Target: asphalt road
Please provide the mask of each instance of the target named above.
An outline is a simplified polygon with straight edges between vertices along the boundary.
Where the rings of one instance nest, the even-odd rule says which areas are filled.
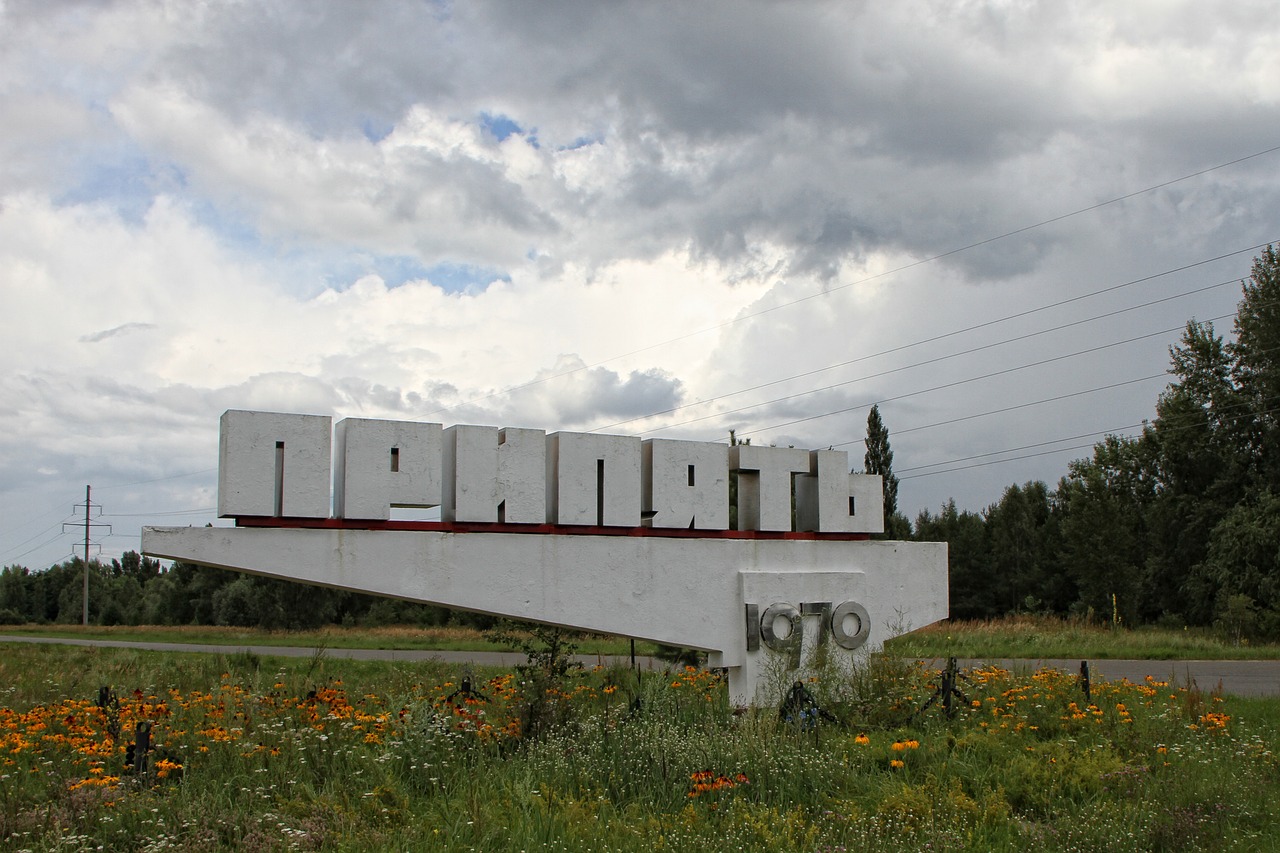
[[[1195,686],[1205,691],[1218,690],[1227,694],[1252,697],[1280,696],[1280,660],[1239,661],[1232,660],[1088,660],[1091,681],[1127,679],[1132,682],[1142,682],[1148,676],[1175,686]],[[965,669],[989,663],[1014,672],[1033,672],[1044,666],[1075,674],[1080,672],[1081,659],[993,659],[988,661],[967,659],[957,661],[958,668]],[[941,668],[946,661],[936,659],[931,665]]]
[[[1194,685],[1205,691],[1219,689],[1224,693],[1240,696],[1280,696],[1280,660],[1252,661],[1207,660],[1189,661],[1150,660],[1089,660],[1090,675],[1093,681],[1126,679],[1139,683],[1148,676],[1178,686]],[[32,643],[127,648],[151,651],[194,652],[231,654],[247,651],[263,656],[310,657],[318,653],[314,647],[166,643],[4,635],[0,635],[0,643]],[[504,652],[325,648],[322,653],[329,658],[400,661],[437,661],[480,665],[511,666],[525,662],[524,654]],[[1032,672],[1045,666],[1073,673],[1080,672],[1081,660],[1045,659],[964,659],[957,662],[962,670],[989,663],[1016,672]],[[585,665],[630,665],[629,656],[578,655],[575,659]],[[655,658],[638,656],[637,663],[644,669],[664,669],[668,664]],[[946,661],[934,660],[931,665],[941,668]]]

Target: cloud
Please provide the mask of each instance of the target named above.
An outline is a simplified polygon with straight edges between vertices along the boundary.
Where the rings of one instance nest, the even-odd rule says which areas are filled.
[[[84,343],[97,343],[109,338],[131,334],[135,332],[144,331],[157,328],[156,324],[132,322],[94,333],[81,336],[79,340]]]
[[[1062,216],[1273,146],[1280,106],[1280,33],[1257,25],[1271,14],[1267,3],[1142,5],[981,2],[742,4],[429,3],[160,5],[126,0],[109,4],[4,3],[0,21],[0,310],[11,320],[0,365],[0,512],[21,522],[32,505],[63,506],[67,489],[156,480],[156,503],[120,485],[120,506],[210,507],[217,424],[222,408],[241,407],[557,429],[596,429],[716,440],[735,427],[767,443],[857,448],[868,404],[879,400],[900,466],[956,459],[1137,422],[1149,415],[1159,383],[1095,389],[1164,370],[1171,336],[1116,342],[1232,310],[1234,287],[1191,292],[1247,273],[1248,254],[1154,279],[1149,276],[1272,239],[1280,208],[1275,155],[1261,156],[1066,218]],[[994,503],[1004,483],[1060,474],[1070,453],[903,482],[902,507]],[[1145,282],[1075,302],[1076,297],[1142,278]],[[1080,325],[993,345],[1078,320]]]
[[[559,357],[554,365],[541,371],[523,388],[509,395],[506,409],[513,414],[542,416],[536,420],[572,427],[596,425],[603,419],[624,419],[670,408],[680,402],[682,385],[679,379],[659,369],[633,370],[624,377],[617,372],[601,366],[589,367],[580,357],[567,355]]]

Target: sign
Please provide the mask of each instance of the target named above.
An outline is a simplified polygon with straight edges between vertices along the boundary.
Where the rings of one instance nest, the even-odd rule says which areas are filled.
[[[847,453],[580,433],[351,418],[334,423],[326,416],[231,410],[221,418],[218,511],[236,527],[143,529],[143,551],[155,556],[705,650],[711,666],[728,668],[731,696],[741,704],[779,701],[799,671],[818,659],[846,668],[891,636],[947,617],[946,544],[872,541],[869,534],[884,531],[881,477],[849,473]],[[439,508],[441,521],[396,519],[398,508]],[[736,478],[736,529],[730,529],[730,478]]]

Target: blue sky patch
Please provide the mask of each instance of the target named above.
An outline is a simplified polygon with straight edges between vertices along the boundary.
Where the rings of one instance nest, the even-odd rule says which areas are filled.
[[[213,232],[224,246],[252,256],[259,256],[270,252],[270,248],[265,245],[261,235],[249,219],[233,210],[224,210],[208,200],[193,198],[187,200],[190,209],[199,225]]]
[[[360,121],[360,126],[362,134],[372,143],[377,144],[391,134],[395,127],[394,123],[365,116]]]
[[[509,136],[523,132],[521,126],[510,118],[504,115],[492,115],[488,113],[481,113],[480,122],[483,130],[499,142],[505,141]]]
[[[599,144],[604,141],[602,134],[590,136],[580,136],[567,145],[563,146],[561,150],[574,150],[592,145]]]
[[[466,264],[446,262],[426,267],[415,257],[408,255],[373,255],[354,253],[342,257],[326,259],[324,277],[328,286],[340,291],[345,290],[362,277],[371,274],[379,276],[388,288],[396,288],[408,282],[426,280],[448,293],[482,293],[494,280],[509,281],[510,276],[497,269]]]
[[[481,293],[494,281],[510,282],[510,276],[498,269],[466,264],[447,263],[439,263],[427,270],[427,278],[434,284],[449,293]]]
[[[68,189],[53,200],[57,206],[70,206],[86,204],[104,204],[116,210],[123,221],[134,226],[141,225],[154,200],[159,187],[167,183],[185,184],[185,179],[176,169],[158,178],[148,158],[136,149],[106,151],[82,165],[80,172]]]

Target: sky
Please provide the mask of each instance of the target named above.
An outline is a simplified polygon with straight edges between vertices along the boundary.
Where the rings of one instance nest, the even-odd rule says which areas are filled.
[[[228,408],[682,438],[843,449],[860,469],[869,408],[877,404],[890,434],[901,511],[910,518],[949,501],[980,512],[1016,482],[1055,482],[1105,434],[1134,435],[1168,382],[1169,351],[1189,319],[1210,320],[1226,336],[1254,255],[1280,236],[1280,42],[1273,2],[957,0],[762,3],[426,2],[419,0],[209,2],[0,0],[0,564],[42,569],[82,552],[85,486],[92,487],[92,555],[107,560],[138,548],[141,525],[228,524],[215,518],[218,417]]]

